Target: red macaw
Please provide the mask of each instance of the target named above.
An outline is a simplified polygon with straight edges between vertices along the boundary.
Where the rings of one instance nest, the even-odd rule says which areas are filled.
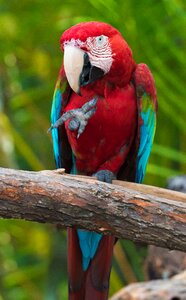
[[[140,183],[143,179],[155,132],[157,105],[155,84],[149,68],[144,64],[136,64],[132,56],[132,51],[120,33],[110,25],[100,22],[84,22],[76,25],[65,31],[60,40],[61,47],[64,52],[64,60],[61,67],[54,94],[51,115],[53,146],[57,168],[65,168],[67,173],[90,175],[96,176],[98,180],[111,183],[113,178],[121,179]],[[68,263],[69,285],[69,300],[102,300],[108,298],[109,280],[113,248],[116,238],[81,229],[69,228],[68,233]]]

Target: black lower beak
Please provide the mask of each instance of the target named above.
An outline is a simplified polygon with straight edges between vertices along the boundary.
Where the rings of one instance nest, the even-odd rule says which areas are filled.
[[[86,86],[86,85],[95,81],[98,79],[102,78],[104,75],[104,71],[101,69],[95,66],[92,66],[90,62],[89,57],[87,53],[85,53],[84,56],[84,63],[82,71],[80,75],[79,82],[79,87],[81,87]]]

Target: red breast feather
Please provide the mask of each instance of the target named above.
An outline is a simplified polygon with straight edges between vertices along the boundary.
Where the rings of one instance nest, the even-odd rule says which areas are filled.
[[[135,93],[133,85],[130,84],[123,88],[107,88],[106,97],[99,97],[97,104],[97,108],[96,112],[89,121],[82,135],[77,140],[77,132],[73,132],[68,129],[68,122],[65,123],[69,141],[76,158],[76,166],[78,171],[83,173],[90,174],[102,169],[102,165],[116,156],[119,157],[107,169],[115,173],[118,171],[123,162],[124,157],[120,157],[121,151],[124,145],[130,145],[133,139],[135,134],[137,114],[136,99]],[[81,107],[86,101],[91,100],[86,97],[81,97],[74,93],[73,93],[69,102],[65,110],[67,111],[76,108]]]

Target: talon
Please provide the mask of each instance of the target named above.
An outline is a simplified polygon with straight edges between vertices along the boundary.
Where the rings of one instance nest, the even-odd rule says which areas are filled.
[[[77,136],[78,139],[83,132],[87,124],[87,122],[83,123],[85,124],[80,124]]]
[[[70,110],[62,115],[55,123],[51,125],[47,132],[50,132],[53,128],[57,128],[66,122],[67,120],[71,119],[68,125],[69,130],[72,131],[78,130],[77,137],[78,138],[83,133],[88,121],[96,111],[96,107],[95,106],[98,100],[98,97],[95,97],[95,98],[86,103],[80,108]]]

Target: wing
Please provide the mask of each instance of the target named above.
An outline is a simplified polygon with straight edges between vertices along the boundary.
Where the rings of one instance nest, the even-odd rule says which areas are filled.
[[[57,168],[65,168],[66,172],[70,173],[72,166],[72,151],[70,146],[68,140],[66,132],[64,125],[63,125],[58,128],[54,128],[52,131],[53,148],[56,165]],[[54,124],[59,118],[63,112],[64,107],[65,107],[68,102],[71,92],[71,90],[68,84],[65,74],[63,66],[62,67],[59,74],[59,75],[55,88],[53,98],[51,112],[51,123]]]
[[[138,119],[136,133],[136,137],[134,141],[128,156],[126,160],[120,170],[118,175],[118,179],[133,181],[138,183],[142,182],[144,177],[148,160],[151,150],[155,133],[157,108],[156,91],[154,80],[152,75],[147,65],[143,64],[138,64],[133,75],[132,81],[135,85],[137,101],[138,113]]]
[[[151,150],[154,138],[156,126],[157,103],[156,96],[156,90],[154,80],[152,75],[147,65],[143,64],[139,64],[136,69],[134,75],[134,80],[136,88],[137,99],[138,111],[138,121],[137,144],[137,150],[136,165],[135,182],[140,183],[142,182],[145,174],[148,160]]]

